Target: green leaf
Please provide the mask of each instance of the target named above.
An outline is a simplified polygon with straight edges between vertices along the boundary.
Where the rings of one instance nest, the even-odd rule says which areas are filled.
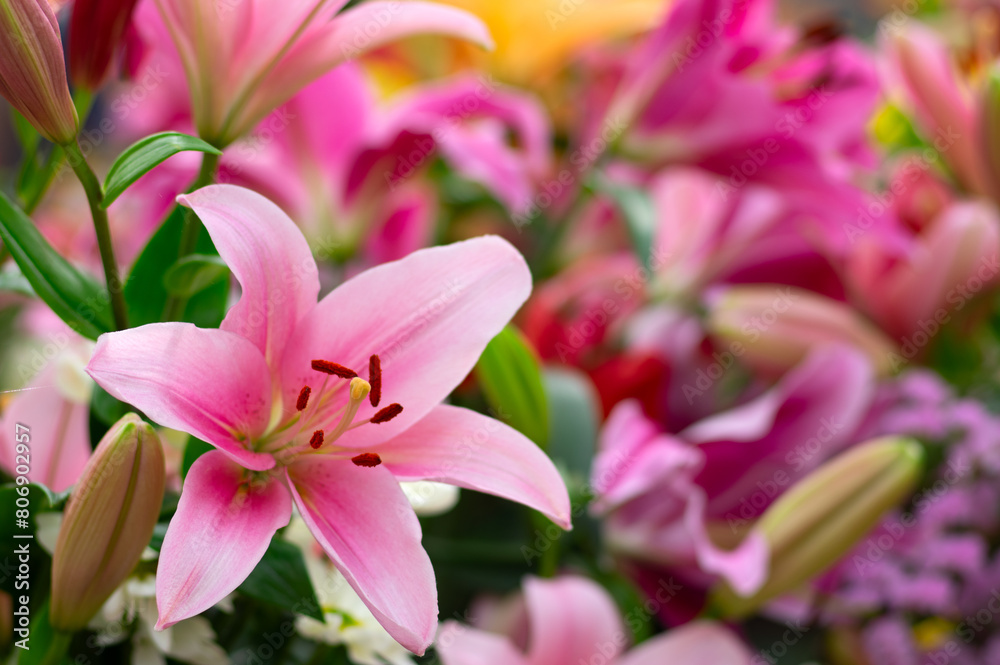
[[[175,132],[164,132],[146,137],[126,149],[116,160],[112,166],[105,181],[103,207],[107,208],[136,181],[152,169],[173,155],[186,151],[196,151],[218,155],[223,154],[217,148],[198,138]]]
[[[181,259],[168,269],[164,277],[164,286],[169,294],[185,298],[189,298],[196,294],[217,283],[228,279],[230,273],[228,267],[219,256],[192,254]]]
[[[63,321],[80,334],[93,339],[113,329],[109,300],[104,287],[91,277],[79,271],[64,259],[41,235],[30,218],[7,198],[0,193],[0,237],[34,291]]]
[[[202,455],[214,449],[212,445],[205,442],[193,436],[189,436],[184,449],[182,460],[182,476],[185,477],[193,463]]]
[[[177,261],[181,233],[186,209],[176,206],[142,251],[132,268],[125,287],[125,296],[128,307],[130,325],[137,326],[160,321],[168,295],[163,277]],[[220,281],[198,293],[189,300],[182,320],[207,328],[218,327],[224,317],[229,290],[228,282]],[[208,234],[202,231],[199,235],[196,252],[201,255],[218,255]]]
[[[277,606],[283,609],[323,621],[323,614],[307,570],[301,550],[295,545],[275,537],[271,542],[263,558],[254,570],[238,589],[247,595]]]
[[[549,404],[550,430],[549,454],[556,462],[561,464],[572,473],[584,478],[589,478],[591,463],[596,450],[601,408],[597,394],[588,377],[577,371],[562,369],[547,369],[542,376]]]
[[[625,221],[634,250],[641,264],[648,270],[652,270],[652,251],[655,238],[657,214],[654,202],[648,192],[639,188],[617,184],[602,176],[597,176],[595,183],[596,189],[610,196],[615,202]]]
[[[547,402],[538,359],[530,345],[516,328],[508,326],[489,343],[480,358],[475,371],[486,399],[497,415],[540,446],[544,447],[548,440],[548,417]]]
[[[115,398],[99,386],[95,384],[93,388],[91,399],[91,412],[108,428],[119,420],[127,413],[132,410],[131,407]]]

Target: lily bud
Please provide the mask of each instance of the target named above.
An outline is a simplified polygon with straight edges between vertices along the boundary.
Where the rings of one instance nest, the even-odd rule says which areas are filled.
[[[79,120],[68,88],[59,28],[56,17],[46,0],[0,0],[0,93],[46,138],[58,144],[67,144],[75,140],[79,127]]]
[[[725,584],[716,589],[715,599],[720,609],[729,617],[741,618],[775,597],[794,590],[813,577],[825,571],[852,548],[858,540],[876,526],[886,511],[897,505],[912,493],[922,468],[922,449],[914,440],[900,437],[882,437],[853,448],[827,463],[792,487],[767,510],[753,529],[764,537],[770,548],[770,575],[764,586],[751,597],[740,597]]]
[[[133,570],[150,540],[161,508],[165,484],[165,464],[162,446],[152,427],[133,414],[127,414],[110,429],[92,455],[69,499],[53,556],[52,580],[51,625],[58,630],[68,632],[82,629]]]
[[[69,56],[70,74],[74,84],[92,90],[98,89],[106,77],[129,24],[137,0],[75,0],[70,24],[69,43]]]
[[[983,88],[983,97],[981,101],[980,124],[980,145],[983,152],[982,156],[988,180],[988,190],[995,200],[1000,201],[1000,124],[1000,68],[994,66],[987,75]]]
[[[707,326],[713,337],[728,348],[741,347],[741,360],[757,370],[767,374],[780,375],[803,360],[813,348],[821,345],[838,344],[854,347],[866,355],[880,374],[889,374],[895,346],[883,333],[848,306],[820,295],[792,287],[755,285],[733,287],[717,291],[709,297]]]

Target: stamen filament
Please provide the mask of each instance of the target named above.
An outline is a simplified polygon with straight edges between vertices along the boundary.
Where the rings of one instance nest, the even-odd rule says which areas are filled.
[[[338,424],[330,433],[330,440],[334,441],[347,431],[354,419],[361,404],[369,395],[371,388],[369,383],[358,376],[351,380],[350,389],[350,400]]]

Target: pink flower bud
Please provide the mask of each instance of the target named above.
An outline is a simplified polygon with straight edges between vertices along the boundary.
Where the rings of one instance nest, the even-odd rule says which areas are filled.
[[[53,557],[52,580],[51,625],[58,630],[68,632],[82,629],[133,570],[149,542],[159,515],[165,486],[165,464],[162,446],[152,427],[133,414],[128,414],[116,423],[101,441],[88,463],[68,502]]]
[[[70,24],[69,55],[70,75],[76,85],[93,90],[99,88],[111,68],[112,61],[122,42],[137,0],[75,0]]]
[[[56,143],[66,144],[75,140],[79,126],[78,118],[68,87],[58,24],[55,15],[46,0],[0,0],[0,93],[46,138]]]

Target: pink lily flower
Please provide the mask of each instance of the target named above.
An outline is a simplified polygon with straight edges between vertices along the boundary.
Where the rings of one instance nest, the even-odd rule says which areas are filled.
[[[640,582],[669,571],[688,583],[684,601],[694,607],[705,601],[700,594],[721,578],[740,594],[751,595],[767,580],[768,554],[764,540],[746,529],[782,491],[853,441],[873,401],[874,379],[871,367],[863,355],[846,347],[830,346],[817,350],[770,389],[730,409],[698,421],[676,434],[662,431],[662,426],[649,420],[634,401],[619,403],[605,424],[591,482],[598,496],[592,508],[601,518],[609,547]],[[684,610],[682,601],[663,608],[665,621],[676,621]]]
[[[250,0],[208,4],[200,0],[155,0],[187,73],[197,128],[202,137],[223,147],[253,128],[265,116],[293,96],[298,90],[338,65],[366,51],[411,35],[430,32],[467,39],[488,48],[493,47],[487,27],[469,12],[428,2],[367,2],[340,13],[347,0]]]
[[[57,492],[63,492],[76,483],[91,454],[89,422],[92,381],[82,372],[91,350],[90,343],[74,333],[60,321],[48,330],[41,347],[23,355],[21,373],[38,371],[28,384],[21,389],[10,393],[10,399],[2,409],[0,420],[0,467],[12,477],[26,460],[17,453],[15,435],[19,424],[28,428],[30,453],[28,478]],[[46,309],[43,316],[47,326],[54,317]]]
[[[181,323],[161,323],[101,336],[87,371],[111,394],[136,406],[161,425],[187,432],[216,446],[192,465],[161,550],[157,581],[159,629],[206,610],[235,589],[257,565],[276,530],[287,524],[294,504],[326,553],[391,635],[410,650],[422,653],[434,637],[437,610],[434,572],[420,542],[420,526],[398,481],[435,480],[512,499],[539,510],[565,528],[570,527],[568,494],[557,470],[537,446],[511,428],[475,412],[440,404],[471,370],[488,341],[501,330],[531,292],[530,274],[521,256],[506,242],[492,236],[425,250],[358,275],[316,303],[319,287],[317,268],[304,237],[288,217],[262,195],[230,185],[215,185],[178,198],[197,213],[242,287],[242,296],[216,331]]]
[[[528,578],[523,583],[523,600],[517,612],[521,621],[510,622],[515,625],[527,625],[527,632],[512,630],[500,634],[451,622],[444,623],[436,648],[444,665],[579,665],[583,663],[601,663],[609,665],[749,665],[751,658],[749,649],[724,626],[708,621],[693,623],[658,636],[627,652],[628,634],[620,613],[612,598],[601,586],[585,578],[566,576],[552,580]],[[662,602],[670,601],[669,589],[662,592]]]
[[[892,30],[882,42],[881,46],[887,57],[887,73],[891,83],[900,93],[907,105],[914,110],[917,123],[924,136],[941,155],[963,187],[974,194],[986,194],[989,190],[989,179],[983,159],[980,133],[978,127],[981,110],[977,106],[976,93],[962,75],[956,58],[937,34],[917,21],[910,20]]]
[[[847,277],[859,300],[874,319],[905,348],[906,358],[913,358],[941,328],[969,309],[972,299],[986,292],[1000,279],[1000,220],[994,206],[984,201],[949,201],[936,198],[933,178],[925,177],[913,182],[913,187],[929,203],[927,211],[913,210],[917,207],[904,198],[896,213],[910,223],[911,235],[906,252],[898,253],[874,240],[862,236],[847,264]]]

